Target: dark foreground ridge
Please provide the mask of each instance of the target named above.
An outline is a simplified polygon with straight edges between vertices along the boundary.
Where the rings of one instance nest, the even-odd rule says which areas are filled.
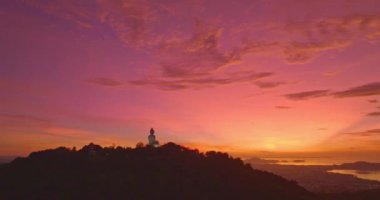
[[[90,144],[77,151],[63,147],[55,149],[31,153],[28,158],[18,158],[11,162],[0,167],[0,199],[119,199],[259,199],[263,200],[270,199],[289,199],[293,200],[314,199],[312,194],[308,192],[294,182],[288,181],[281,177],[270,173],[252,169],[250,165],[244,163],[239,159],[234,159],[225,153],[213,152],[202,153],[171,143],[156,148],[152,147],[124,148],[120,147],[106,147]]]
[[[198,199],[203,200],[223,199],[242,200],[249,199],[272,200],[353,199],[362,199],[363,195],[368,199],[377,199],[379,191],[372,191],[366,193],[344,194],[325,196],[318,196],[305,190],[294,182],[268,172],[253,169],[249,164],[244,164],[241,159],[231,157],[225,153],[211,151],[202,154],[197,150],[193,150],[171,143],[156,148],[149,146],[145,147],[141,146],[134,148],[112,147],[102,147],[91,143],[79,150],[62,147],[55,149],[31,153],[27,158],[18,158],[9,164],[0,165],[0,199],[56,200],[65,199],[128,199],[134,200],[155,199]]]

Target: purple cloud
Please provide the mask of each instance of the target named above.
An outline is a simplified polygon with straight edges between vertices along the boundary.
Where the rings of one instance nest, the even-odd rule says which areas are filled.
[[[339,98],[356,97],[365,96],[369,96],[380,95],[380,82],[372,82],[374,83],[370,83],[363,85],[351,88],[347,90],[342,91],[333,93],[334,96]]]
[[[380,112],[371,112],[366,115],[368,116],[380,116]]]
[[[237,73],[225,74],[217,76],[204,76],[196,77],[198,76],[190,77],[185,77],[173,79],[168,78],[164,79],[156,79],[134,80],[128,82],[132,85],[139,86],[143,86],[150,85],[162,90],[170,90],[193,89],[197,89],[213,87],[237,83],[252,83],[257,80],[271,76],[274,73],[268,72],[263,72],[259,73],[253,72],[247,72],[245,73]]]
[[[287,94],[284,95],[285,97],[291,100],[306,100],[321,97],[328,96],[330,94],[329,91],[330,90],[314,90],[312,91],[308,91],[295,93]]]
[[[265,89],[278,87],[282,85],[286,84],[288,83],[282,82],[272,82],[256,81],[258,82],[253,83],[260,88]]]
[[[96,84],[105,86],[109,86],[113,87],[122,85],[123,84],[119,81],[113,79],[102,77],[98,77],[90,80],[88,80],[88,82]]]

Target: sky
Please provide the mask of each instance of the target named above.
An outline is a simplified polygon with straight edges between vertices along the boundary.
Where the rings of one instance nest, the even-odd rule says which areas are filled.
[[[308,153],[352,155],[365,159],[380,152],[380,1],[372,0],[192,0],[1,0],[0,5],[0,155],[26,155],[32,151],[60,146],[77,147],[93,142],[103,145],[135,146],[138,141],[146,143],[150,127],[155,128],[157,138],[161,143],[172,142],[203,150],[217,150],[248,155],[258,153]]]

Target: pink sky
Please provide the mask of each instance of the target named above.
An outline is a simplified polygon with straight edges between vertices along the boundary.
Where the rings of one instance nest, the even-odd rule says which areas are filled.
[[[174,1],[168,0],[60,1],[27,0],[21,1],[6,0],[0,2],[0,51],[1,55],[0,78],[0,155],[24,155],[32,151],[60,146],[79,146],[92,142],[107,145],[133,146],[140,141],[145,142],[150,128],[154,127],[161,143],[172,141],[180,144],[203,149],[214,149],[243,154],[254,154],[258,152],[339,152],[346,155],[352,152],[361,155],[380,151],[380,2],[376,0],[319,0],[242,0],[232,1],[210,0],[192,0]]]

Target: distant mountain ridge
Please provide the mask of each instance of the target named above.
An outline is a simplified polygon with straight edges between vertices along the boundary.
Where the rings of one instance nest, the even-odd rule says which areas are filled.
[[[373,163],[362,161],[356,161],[358,162],[350,163],[344,163],[340,165],[334,165],[334,169],[344,169],[361,170],[380,170],[380,163]]]
[[[318,199],[315,195],[307,191],[293,182],[271,173],[252,169],[250,165],[243,163],[239,158],[233,158],[227,154],[213,151],[202,153],[172,143],[168,143],[157,148],[149,147],[126,148],[120,147],[103,147],[93,144],[86,145],[80,150],[70,149],[63,147],[31,153],[27,158],[18,158],[11,162],[0,166],[0,199],[53,199],[57,200],[64,199],[184,199],[237,199],[284,200],[288,199],[295,200],[305,200]]]

